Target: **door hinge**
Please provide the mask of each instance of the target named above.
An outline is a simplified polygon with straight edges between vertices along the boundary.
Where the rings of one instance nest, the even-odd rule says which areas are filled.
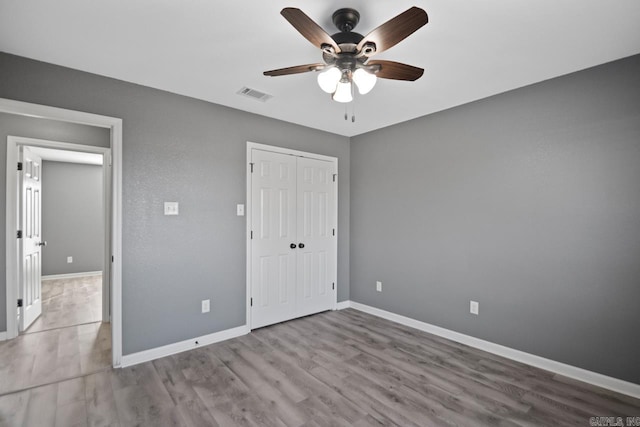
[[[332,235],[335,236],[335,227],[332,231]]]
[[[250,163],[250,172],[253,173],[254,171],[254,163]]]
[[[17,169],[18,171],[22,171],[23,169],[23,164],[22,162],[18,162],[17,165]]]
[[[18,299],[17,302],[17,306],[18,308],[23,307],[23,299]]]
[[[336,181],[337,174],[333,174],[333,182],[337,182]]]
[[[332,290],[335,290],[335,283],[336,282],[332,283]]]
[[[17,238],[19,239],[23,237],[22,232],[22,230],[18,230],[17,233]]]
[[[253,239],[253,232],[251,229],[250,234],[250,239]]]
[[[250,298],[250,306],[253,306],[253,298]]]
[[[112,262],[114,262],[114,257],[112,254],[111,261]]]

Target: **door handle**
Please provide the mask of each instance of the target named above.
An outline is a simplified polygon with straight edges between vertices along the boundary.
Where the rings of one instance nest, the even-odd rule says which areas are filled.
[[[42,241],[38,243],[37,244],[37,245],[43,247],[41,246],[46,246],[47,244],[47,242],[46,241]]]
[[[305,247],[304,243],[299,243],[298,246],[301,250],[302,249]]]
[[[296,244],[295,243],[291,243],[290,246],[291,249],[295,249],[296,248]]]

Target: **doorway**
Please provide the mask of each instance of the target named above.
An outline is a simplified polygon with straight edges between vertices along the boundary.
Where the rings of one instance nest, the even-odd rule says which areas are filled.
[[[18,286],[17,294],[23,303],[17,314],[25,313],[24,319],[18,319],[19,333],[32,333],[99,322],[109,322],[109,278],[105,271],[108,232],[105,228],[108,196],[105,185],[109,165],[103,159],[108,156],[109,150],[99,153],[54,149],[30,145],[28,138],[19,138],[22,155],[22,190],[18,192],[22,199],[19,203],[23,213],[19,217],[23,248],[33,247],[39,252],[38,257],[32,257],[32,261],[18,264],[24,269],[28,265],[32,270],[31,274],[18,273],[24,289]],[[27,220],[28,210],[40,209],[31,222]],[[27,191],[31,180],[36,181],[39,192]],[[31,307],[34,295],[40,296],[39,307]],[[37,241],[34,246],[28,244],[34,237]],[[30,307],[35,312],[27,317]],[[31,231],[30,222],[36,225]],[[29,202],[32,197],[37,203]]]
[[[110,287],[107,293],[110,308],[111,362],[112,367],[120,367],[122,358],[122,273],[121,269],[122,255],[122,120],[116,118],[0,98],[0,112],[21,117],[28,117],[90,126],[108,129],[110,141],[110,154],[108,158],[111,174],[104,182],[108,188],[108,214],[105,229],[108,234],[105,240],[105,256],[104,271]],[[12,285],[18,282],[18,239],[10,238],[16,235],[17,213],[17,178],[14,161],[17,157],[17,143],[7,143],[7,162],[6,247],[6,297],[7,329],[3,338],[12,339],[18,336],[16,287]],[[74,149],[68,147],[53,147],[51,148]],[[77,147],[79,151],[83,151],[82,147]]]
[[[14,186],[7,180],[7,207],[16,212],[15,223],[10,225],[17,230],[16,283],[7,283],[19,299],[14,313],[19,336],[15,337],[10,346],[3,346],[3,358],[11,367],[5,374],[0,394],[47,383],[93,373],[111,366],[111,334],[108,299],[102,297],[110,294],[110,277],[107,256],[110,251],[110,229],[107,225],[109,216],[110,148],[84,145],[13,136],[7,138],[7,176],[15,173]],[[50,240],[52,250],[57,251],[67,243],[76,248],[77,262],[92,258],[93,272],[84,271],[79,274],[55,275],[52,280],[42,281],[42,271],[49,272],[61,266],[47,262],[47,242],[45,238]],[[31,361],[29,370],[19,362],[22,354]],[[86,239],[98,241],[97,249],[87,244]],[[83,227],[82,220],[88,220],[88,227]],[[64,271],[72,271],[63,266]]]
[[[248,142],[247,147],[248,168],[247,173],[247,281],[247,323],[253,329],[335,308],[337,303],[337,158]]]
[[[42,233],[42,211],[43,159],[62,159],[88,163],[100,163],[101,187],[101,216],[108,220],[110,209],[110,148],[91,146],[13,136],[8,136],[7,141],[7,209],[18,212],[14,224],[6,224],[17,230],[17,280],[13,284],[13,294],[18,296],[15,314],[16,324],[20,333],[27,331],[40,316],[42,308],[42,252],[46,242]],[[107,267],[110,263],[110,229],[107,225],[110,221],[100,219],[102,247],[100,251],[101,258],[99,265]],[[110,305],[107,297],[110,293],[110,270],[104,267],[101,271],[102,280],[101,293],[103,297],[101,318],[108,321],[110,317]],[[13,175],[15,185],[11,185],[9,175]],[[9,167],[18,164],[12,173]],[[71,234],[75,231],[69,230],[66,234]]]

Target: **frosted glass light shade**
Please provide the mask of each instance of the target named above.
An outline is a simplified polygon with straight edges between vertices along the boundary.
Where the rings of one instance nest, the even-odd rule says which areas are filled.
[[[337,88],[335,92],[332,97],[332,99],[338,102],[345,103],[352,102],[353,98],[351,90],[351,83],[348,81],[341,81],[337,84]]]
[[[330,67],[325,71],[318,73],[317,80],[320,87],[324,92],[333,94],[336,90],[336,87],[341,78],[341,72],[335,67]]]
[[[368,72],[361,68],[358,68],[353,74],[353,81],[355,82],[358,89],[359,93],[363,95],[371,91],[376,84],[377,78],[375,75]]]

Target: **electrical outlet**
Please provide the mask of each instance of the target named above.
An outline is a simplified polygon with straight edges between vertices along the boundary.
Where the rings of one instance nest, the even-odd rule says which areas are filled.
[[[245,212],[245,208],[244,204],[237,204],[237,216],[244,216]]]
[[[479,315],[479,303],[475,301],[470,301],[470,313],[475,315]]]
[[[67,263],[73,263],[73,258],[72,256],[68,256],[67,259]]]
[[[380,281],[376,281],[376,291],[378,292],[382,292],[382,282]]]
[[[201,311],[202,313],[206,313],[210,312],[210,300],[208,299],[204,300],[202,300],[201,305]]]

